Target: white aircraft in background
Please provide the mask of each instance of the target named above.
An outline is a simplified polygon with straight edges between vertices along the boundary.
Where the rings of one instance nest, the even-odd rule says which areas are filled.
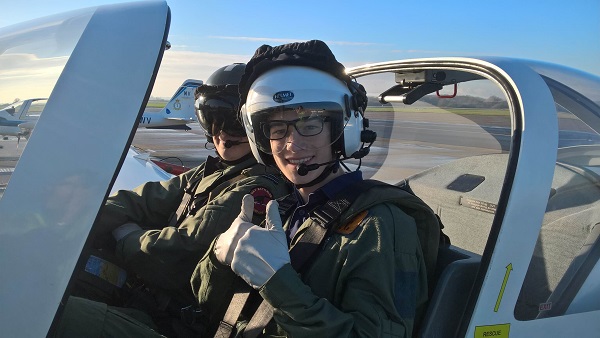
[[[194,93],[195,89],[204,83],[200,80],[189,79],[184,81],[163,109],[157,112],[147,111],[140,117],[138,128],[161,129],[176,129],[191,130],[186,124],[197,122],[194,105]],[[20,140],[21,137],[27,138],[31,133],[37,122],[46,103],[47,98],[32,98],[34,99],[20,100],[12,103],[0,110],[0,136],[4,137],[11,136],[15,136]]]
[[[20,100],[12,103],[4,107],[0,110],[0,136],[4,137],[11,136],[15,136],[20,140],[21,137],[27,138],[30,134],[36,123],[46,103],[47,99],[45,98],[32,98],[34,99]]]
[[[158,112],[145,111],[139,120],[138,128],[161,129],[176,129],[191,130],[186,124],[197,122],[194,105],[195,101],[194,94],[195,89],[204,83],[200,80],[188,79],[182,84],[164,108]]]

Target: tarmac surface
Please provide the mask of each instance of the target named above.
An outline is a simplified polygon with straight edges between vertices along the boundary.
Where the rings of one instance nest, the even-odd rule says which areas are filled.
[[[16,137],[5,137],[0,140],[0,194],[3,192],[7,185],[11,175],[22,153],[23,149],[27,142],[22,140],[18,142]]]
[[[195,167],[205,161],[208,156],[215,155],[215,151],[211,144],[207,143],[207,139],[202,128],[196,122],[188,126],[192,128],[190,131],[162,129],[148,129],[142,128],[138,129],[131,144],[137,148],[151,153],[151,156],[162,161],[191,168]]]
[[[355,160],[345,161],[351,169],[360,164],[365,178],[369,178],[380,168],[377,178],[393,183],[422,170],[461,157],[488,152],[499,145],[505,149],[510,141],[506,134],[508,130],[505,123],[489,117],[484,117],[487,121],[473,121],[450,114],[436,114],[435,118],[427,114],[404,114],[397,116],[390,112],[371,116],[370,128],[377,132],[377,141],[373,144],[370,154],[361,161]],[[163,129],[138,129],[132,142],[132,146],[150,153],[151,157],[169,163],[192,168],[202,163],[210,155],[215,155],[215,151],[207,141],[202,128],[196,123],[192,123],[190,131]],[[16,137],[0,138],[0,194],[4,190],[23,150],[27,144],[27,139],[21,139],[18,143]],[[469,128],[479,125],[494,125],[505,131],[493,135],[496,139],[490,139],[488,132],[465,132],[471,135],[468,139],[456,137],[456,128],[461,127]],[[474,148],[471,144],[482,144],[482,149]],[[471,137],[480,137],[482,140],[473,141]]]

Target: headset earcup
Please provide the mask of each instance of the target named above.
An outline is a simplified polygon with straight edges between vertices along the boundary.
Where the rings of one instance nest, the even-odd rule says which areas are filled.
[[[351,113],[349,117],[348,123],[345,124],[342,140],[343,144],[343,157],[350,157],[361,148],[361,134],[364,129],[363,117],[363,113],[366,108],[368,100],[365,88],[360,84],[354,81],[350,81],[346,83],[351,94],[350,101]]]
[[[353,111],[349,120],[346,124],[344,128],[343,136],[344,152],[344,157],[349,157],[361,148],[361,133],[363,129],[363,117],[361,111]]]
[[[364,112],[366,109],[368,101],[367,94],[365,88],[360,84],[351,80],[348,84],[348,87],[352,95],[351,102],[352,100],[352,106],[355,111],[360,112]]]

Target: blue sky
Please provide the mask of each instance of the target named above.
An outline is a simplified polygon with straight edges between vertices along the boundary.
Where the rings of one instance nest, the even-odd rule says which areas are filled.
[[[231,62],[246,62],[260,44],[276,45],[289,42],[316,39],[325,40],[341,62],[347,66],[398,59],[426,57],[496,55],[542,60],[565,65],[595,74],[600,76],[600,0],[544,1],[522,0],[458,0],[448,1],[442,0],[423,2],[399,0],[373,1],[322,1],[307,0],[302,1],[174,0],[167,2],[171,9],[172,18],[169,39],[173,47],[166,54],[155,87],[155,96],[170,96],[185,78],[206,79],[214,69]],[[127,1],[91,0],[70,1],[64,0],[29,0],[24,2],[12,1],[3,4],[0,27],[43,16],[85,7]]]

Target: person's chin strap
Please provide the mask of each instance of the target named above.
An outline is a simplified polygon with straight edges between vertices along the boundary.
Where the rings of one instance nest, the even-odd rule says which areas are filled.
[[[225,147],[228,148],[242,144],[249,143],[248,141],[242,142],[244,141],[238,141],[226,140],[224,144]]]

